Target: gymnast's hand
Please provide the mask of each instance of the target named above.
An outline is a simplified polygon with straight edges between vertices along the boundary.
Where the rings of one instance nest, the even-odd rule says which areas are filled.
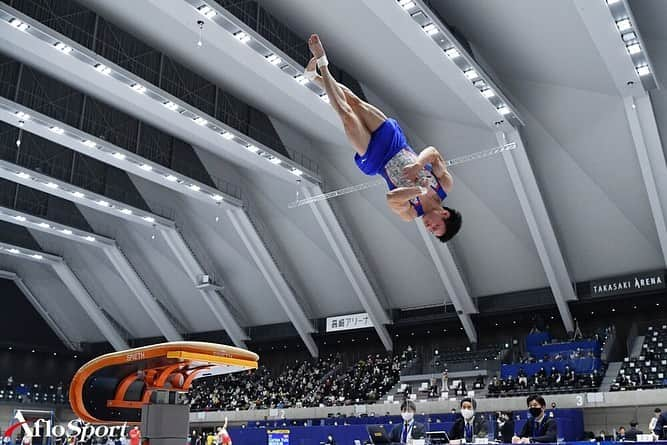
[[[417,162],[418,163],[413,163],[408,165],[403,168],[403,173],[405,178],[413,181],[417,181],[419,174],[420,171],[424,168],[421,164]]]

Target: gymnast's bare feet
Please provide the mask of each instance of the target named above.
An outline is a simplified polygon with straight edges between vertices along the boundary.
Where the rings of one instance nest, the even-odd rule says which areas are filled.
[[[308,44],[311,52],[316,59],[318,59],[325,56],[325,52],[319,37],[317,34],[312,34],[308,40]]]
[[[314,56],[313,58],[311,58],[307,65],[305,69],[305,71],[316,71],[317,68],[316,63],[317,65],[317,60]]]

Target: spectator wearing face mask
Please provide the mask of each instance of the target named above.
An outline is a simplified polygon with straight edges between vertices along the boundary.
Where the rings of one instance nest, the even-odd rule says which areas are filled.
[[[543,397],[536,395],[532,395],[527,398],[527,404],[530,417],[526,422],[519,435],[512,438],[512,443],[555,443],[557,440],[557,423],[555,418],[551,417],[545,416],[546,403]]]
[[[466,443],[473,443],[475,438],[487,438],[489,429],[486,420],[481,416],[475,414],[476,402],[473,398],[463,398],[460,403],[460,411],[461,415],[454,424],[449,434],[450,444],[460,444],[464,438]]]
[[[514,435],[515,423],[511,412],[505,411],[498,414],[497,420],[498,426],[496,432],[496,438],[499,442],[504,443],[511,443]]]
[[[414,439],[424,439],[424,425],[414,420],[414,416],[416,412],[416,405],[410,400],[405,400],[401,405],[401,416],[404,421],[400,424],[394,426],[391,432],[390,437],[391,442],[406,444],[409,438]]]

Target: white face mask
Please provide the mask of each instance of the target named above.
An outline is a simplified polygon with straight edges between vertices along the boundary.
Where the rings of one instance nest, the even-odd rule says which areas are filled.
[[[468,409],[461,409],[461,413],[464,419],[466,420],[470,420],[474,415],[474,410]]]
[[[401,415],[402,419],[407,422],[411,421],[413,419],[414,415],[414,413],[410,412],[402,412]]]

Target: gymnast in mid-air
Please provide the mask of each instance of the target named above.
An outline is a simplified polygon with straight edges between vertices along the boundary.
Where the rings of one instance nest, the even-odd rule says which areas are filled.
[[[381,175],[387,183],[389,190],[386,196],[389,207],[405,221],[411,221],[420,217],[426,229],[443,242],[447,242],[457,234],[462,224],[461,214],[454,209],[441,205],[453,186],[453,180],[440,153],[433,147],[427,147],[418,156],[408,144],[405,136],[396,120],[387,117],[376,107],[362,100],[347,87],[337,82],[328,69],[328,61],[322,44],[318,35],[312,34],[307,42],[313,56],[306,68],[304,75],[307,79],[318,84],[326,90],[330,103],[341,119],[347,136],[356,151],[354,158],[357,166],[366,175]]]

